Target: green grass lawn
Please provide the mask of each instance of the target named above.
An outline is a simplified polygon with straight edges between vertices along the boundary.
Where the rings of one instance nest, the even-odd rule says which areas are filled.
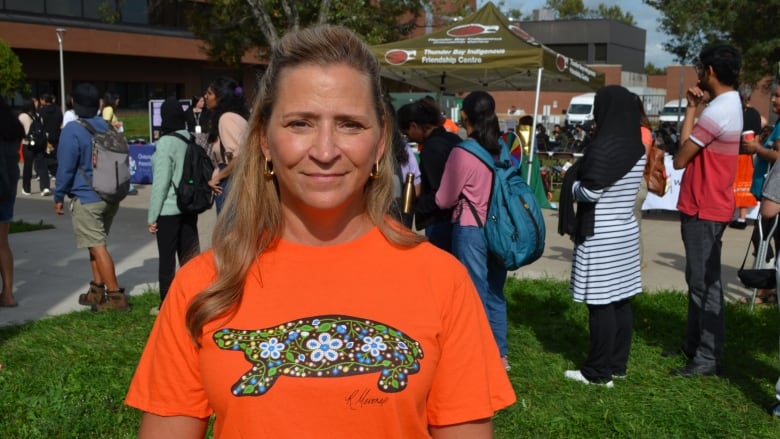
[[[727,309],[727,340],[723,378],[682,378],[668,376],[668,369],[682,365],[682,358],[661,358],[661,349],[680,345],[685,325],[686,298],[676,291],[641,295],[633,301],[635,329],[627,379],[617,381],[613,389],[584,385],[563,379],[563,371],[582,364],[588,347],[587,308],[571,301],[564,282],[547,280],[509,280],[506,289],[509,305],[511,379],[519,402],[499,413],[494,420],[496,438],[780,438],[780,421],[770,418],[761,407],[774,397],[774,383],[778,376],[778,313],[776,307],[759,307],[752,315],[745,306],[729,305]],[[146,312],[158,302],[156,291],[130,298],[135,311],[124,314],[95,314],[84,311],[0,329],[0,361],[5,367],[0,373],[0,438],[134,438],[141,414],[123,405],[123,398],[154,318]]]
[[[29,223],[22,220],[14,221],[10,222],[9,233],[11,234],[16,233],[20,233],[33,231],[51,229],[55,227],[52,225],[43,223],[43,220],[41,220],[37,223]]]

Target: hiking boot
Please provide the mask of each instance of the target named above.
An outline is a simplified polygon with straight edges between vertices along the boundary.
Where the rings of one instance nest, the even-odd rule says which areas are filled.
[[[85,293],[79,295],[78,300],[78,304],[86,306],[95,305],[101,302],[105,293],[105,285],[101,284],[97,284],[93,281],[90,282],[89,290]]]
[[[120,311],[130,311],[131,307],[124,293],[124,288],[121,288],[116,291],[106,291],[100,303],[94,304],[91,307],[92,312]]]

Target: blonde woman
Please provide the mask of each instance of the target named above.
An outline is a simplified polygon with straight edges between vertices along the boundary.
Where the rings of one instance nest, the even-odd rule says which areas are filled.
[[[195,258],[178,272],[155,324],[125,402],[144,411],[139,438],[202,438],[210,416],[215,414],[214,437],[316,437],[417,438],[492,438],[491,416],[514,401],[514,394],[501,363],[478,296],[463,266],[391,218],[393,160],[390,144],[391,132],[379,82],[380,64],[360,38],[342,27],[322,26],[287,34],[274,49],[253,110],[249,132],[223,212],[217,221],[211,251]],[[410,267],[401,279],[390,266]]]

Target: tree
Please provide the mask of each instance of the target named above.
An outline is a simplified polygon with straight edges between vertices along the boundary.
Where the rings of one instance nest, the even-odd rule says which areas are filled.
[[[589,14],[589,10],[585,6],[582,0],[547,0],[545,7],[556,11],[559,19],[569,19],[584,18]]]
[[[210,59],[234,66],[240,64],[241,57],[250,49],[256,48],[262,50],[276,43],[284,33],[317,23],[331,23],[348,27],[360,35],[370,44],[377,44],[400,39],[410,34],[417,24],[418,19],[427,7],[436,15],[461,13],[466,2],[462,0],[455,2],[440,2],[420,0],[383,0],[378,2],[369,0],[310,0],[306,1],[284,0],[212,0],[208,2],[194,2],[188,15],[191,31],[206,44],[206,52]],[[438,7],[439,3],[447,5],[447,12]]]
[[[645,73],[649,75],[661,75],[665,74],[665,69],[660,68],[656,66],[651,62],[648,62],[645,67]]]
[[[0,95],[5,97],[12,98],[16,92],[29,93],[29,86],[22,68],[22,64],[17,56],[10,47],[4,40],[0,39]]]
[[[682,64],[689,63],[695,60],[701,48],[708,44],[721,40],[731,43],[742,51],[743,59],[742,78],[744,82],[755,83],[764,75],[773,73],[773,67],[780,57],[780,35],[776,31],[776,15],[780,7],[780,0],[766,0],[759,2],[748,0],[688,0],[684,1],[660,0],[642,0],[648,5],[658,10],[662,15],[659,21],[659,29],[671,38],[664,43],[665,50],[675,56],[676,61]]]
[[[636,23],[632,14],[628,12],[623,12],[619,5],[610,6],[600,3],[594,12],[594,16],[598,18],[611,19],[630,25],[635,25]]]
[[[632,26],[636,24],[633,16],[630,12],[625,12],[617,5],[610,6],[600,2],[595,9],[590,9],[585,6],[582,0],[547,0],[545,6],[546,8],[555,10],[559,19],[597,18],[604,19],[613,19]]]

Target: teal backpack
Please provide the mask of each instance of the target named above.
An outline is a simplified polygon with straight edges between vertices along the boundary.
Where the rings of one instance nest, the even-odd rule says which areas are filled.
[[[501,152],[499,160],[495,160],[493,156],[477,142],[468,138],[457,145],[480,159],[493,173],[493,181],[487,214],[486,224],[482,224],[473,205],[466,199],[468,205],[478,224],[483,230],[486,240],[488,250],[501,260],[506,270],[514,270],[537,260],[543,254],[546,230],[541,210],[533,192],[522,177],[520,169],[512,162],[506,145],[501,141]]]

